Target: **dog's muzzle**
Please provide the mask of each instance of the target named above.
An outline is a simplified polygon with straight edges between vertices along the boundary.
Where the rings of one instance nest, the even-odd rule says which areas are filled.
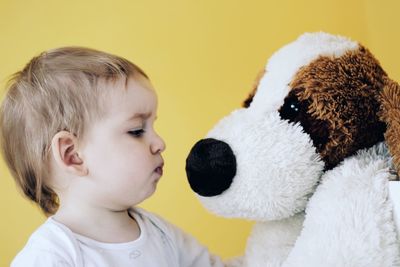
[[[210,138],[199,140],[192,148],[186,160],[186,171],[189,183],[193,191],[202,196],[206,197],[217,196],[229,188],[236,174],[236,158],[232,150],[228,144],[222,141]]]

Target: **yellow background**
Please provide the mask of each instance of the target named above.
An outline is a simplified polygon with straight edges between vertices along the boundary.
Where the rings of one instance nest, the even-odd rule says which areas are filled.
[[[274,51],[306,31],[324,31],[345,35],[360,41],[372,51],[392,78],[400,82],[400,41],[399,18],[400,2],[395,0],[331,0],[327,1],[251,0],[174,0],[78,1],[0,0],[0,84],[3,89],[7,77],[23,67],[31,57],[46,49],[68,45],[81,45],[107,51],[125,57],[141,66],[149,75],[158,92],[160,100],[158,130],[167,142],[165,174],[155,195],[142,206],[163,216],[195,236],[213,251],[225,258],[240,254],[244,249],[246,239],[252,224],[244,221],[219,218],[205,211],[188,186],[184,169],[186,156],[192,145],[199,139],[222,117],[240,106],[241,101],[246,97],[256,75]],[[44,217],[36,207],[20,196],[3,163],[0,164],[0,266],[7,266],[16,253],[21,249],[31,232],[44,221]]]

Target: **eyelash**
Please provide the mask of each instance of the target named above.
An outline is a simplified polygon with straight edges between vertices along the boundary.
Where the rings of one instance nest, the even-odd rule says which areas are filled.
[[[140,129],[136,130],[128,131],[128,135],[129,134],[135,137],[139,137],[144,136],[142,135],[146,132],[145,131],[144,129]]]

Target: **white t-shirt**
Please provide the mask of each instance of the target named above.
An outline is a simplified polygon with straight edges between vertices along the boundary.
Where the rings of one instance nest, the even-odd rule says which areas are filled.
[[[118,267],[129,266],[152,267],[177,267],[181,266],[190,267],[224,266],[219,257],[211,255],[205,247],[201,245],[192,237],[186,234],[178,228],[155,215],[141,209],[135,209],[132,213],[140,228],[141,232],[139,239],[125,243],[103,243],[74,233],[64,225],[56,221],[51,217],[33,233],[25,246],[14,259],[11,265],[12,267],[49,266],[101,267],[106,266]]]

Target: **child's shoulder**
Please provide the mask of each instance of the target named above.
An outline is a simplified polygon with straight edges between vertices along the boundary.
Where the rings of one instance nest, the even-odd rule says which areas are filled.
[[[139,207],[134,207],[136,208],[132,208],[129,212],[136,218],[134,219],[140,219],[140,220],[147,228],[150,224],[153,227],[160,228],[163,232],[168,231],[171,227],[175,227],[173,225],[160,216],[156,214]]]
[[[136,219],[138,218],[147,224],[148,228],[144,231],[152,231],[151,237],[157,240],[157,243],[165,244],[169,245],[170,250],[168,255],[175,257],[177,263],[178,261],[180,266],[223,266],[221,259],[209,253],[208,249],[202,245],[192,236],[186,233],[180,228],[169,222],[160,216],[158,215],[140,208],[136,207],[130,211]],[[160,239],[154,238],[156,237],[160,237]],[[141,223],[139,220],[139,226]],[[177,266],[176,264],[172,266]]]
[[[47,266],[46,264],[52,264],[57,263],[57,266],[80,266],[80,254],[76,239],[68,228],[51,218],[49,218],[32,234],[24,247],[17,255],[14,259],[11,265],[12,267],[21,266]]]
[[[168,239],[173,243],[180,242],[188,238],[193,238],[189,235],[179,227],[159,215],[149,211],[143,209],[143,208],[136,207],[130,210],[130,211],[136,219],[142,220],[138,222],[140,227],[145,227],[147,232],[153,232],[153,234],[157,232]]]
[[[170,222],[159,215],[149,211],[143,209],[143,208],[136,207],[132,209],[131,208],[130,212],[135,218],[138,222],[140,227],[144,227],[146,232],[152,232],[153,234],[158,233],[174,242],[177,238],[179,239],[186,235],[180,228]]]

